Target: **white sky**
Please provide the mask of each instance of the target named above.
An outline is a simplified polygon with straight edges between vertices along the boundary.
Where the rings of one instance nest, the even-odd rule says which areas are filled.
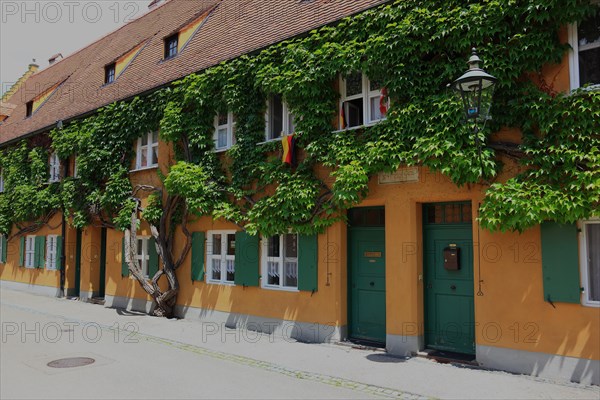
[[[0,92],[4,93],[27,69],[34,58],[41,69],[48,67],[48,58],[60,52],[65,57],[121,26],[132,19],[146,12],[150,0],[39,0],[0,0]]]

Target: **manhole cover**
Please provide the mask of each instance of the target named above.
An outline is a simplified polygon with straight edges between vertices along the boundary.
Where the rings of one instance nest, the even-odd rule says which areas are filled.
[[[47,364],[48,367],[55,368],[70,368],[83,366],[91,364],[95,362],[94,358],[84,357],[74,357],[70,358],[65,358],[52,361]]]

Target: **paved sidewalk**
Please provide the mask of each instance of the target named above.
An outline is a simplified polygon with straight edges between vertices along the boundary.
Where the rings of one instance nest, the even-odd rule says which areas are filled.
[[[34,322],[41,322],[41,341],[56,340],[56,326],[64,327],[60,342],[68,342],[71,334],[76,341],[87,343],[60,347],[96,354],[101,364],[104,346],[123,346],[131,341],[132,346],[120,347],[123,353],[142,351],[157,351],[156,357],[178,357],[173,368],[200,363],[218,369],[224,361],[224,371],[239,368],[241,373],[271,382],[274,387],[257,387],[252,391],[197,392],[167,391],[172,397],[213,397],[276,398],[282,396],[292,398],[388,398],[414,399],[421,398],[476,399],[600,399],[600,387],[556,382],[501,372],[460,367],[419,358],[399,358],[388,356],[382,351],[361,350],[345,346],[329,344],[305,344],[282,338],[249,331],[227,329],[220,325],[184,320],[166,320],[71,300],[50,298],[1,288],[0,298],[2,329],[0,385],[2,398],[15,392],[7,392],[8,376],[5,360],[10,340],[20,337],[13,330],[23,328],[23,322],[32,331]],[[58,355],[43,349],[37,357],[46,360]],[[147,357],[150,362],[156,360],[154,354],[143,353],[140,357]],[[310,382],[314,391],[307,391],[302,382]],[[134,398],[137,393],[128,394],[119,392],[122,397]],[[275,392],[277,382],[282,385],[282,392]],[[24,360],[32,368],[39,368],[30,360]],[[60,390],[68,394],[69,387]],[[133,343],[145,346],[134,348]],[[100,335],[103,340],[94,341]],[[291,388],[288,393],[283,387]]]

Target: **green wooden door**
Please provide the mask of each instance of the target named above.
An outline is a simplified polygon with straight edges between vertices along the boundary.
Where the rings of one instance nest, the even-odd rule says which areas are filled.
[[[386,336],[386,305],[385,301],[386,293],[385,270],[385,227],[350,226],[349,230],[348,245],[349,279],[349,334],[350,338],[381,344],[385,344]]]
[[[474,320],[474,305],[473,296],[474,292],[473,273],[473,247],[470,205],[463,203],[425,206],[424,239],[425,328],[425,341],[428,348],[475,355]],[[445,261],[451,258],[454,249],[458,250],[458,269],[452,269],[452,266],[445,266]],[[446,211],[449,215],[433,218],[428,207],[437,207],[438,213]],[[444,253],[449,248],[451,253]]]

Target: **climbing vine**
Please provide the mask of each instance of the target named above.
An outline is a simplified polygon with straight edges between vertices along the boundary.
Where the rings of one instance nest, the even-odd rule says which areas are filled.
[[[571,95],[556,93],[548,83],[531,84],[531,73],[561,62],[568,48],[558,37],[562,28],[596,10],[585,0],[426,1],[395,1],[347,18],[338,23],[215,66],[147,96],[110,104],[93,115],[50,132],[51,144],[25,141],[3,151],[0,161],[5,172],[6,192],[0,199],[0,230],[8,232],[13,223],[44,218],[51,210],[62,209],[72,217],[72,224],[80,228],[94,222],[121,229],[129,228],[136,206],[129,177],[135,138],[160,127],[160,138],[173,146],[177,159],[163,179],[165,193],[156,194],[142,217],[157,224],[166,205],[162,201],[167,194],[183,201],[189,213],[227,219],[253,233],[274,234],[294,230],[300,233],[319,232],[344,216],[344,210],[360,202],[368,193],[369,178],[380,172],[393,171],[402,165],[422,165],[447,176],[456,184],[489,183],[481,210],[481,223],[490,230],[524,230],[547,219],[568,222],[593,215],[600,200],[600,92],[581,90]],[[472,131],[462,120],[461,104],[446,86],[464,71],[466,57],[474,44],[485,61],[485,68],[499,79],[492,109],[493,119],[478,135],[484,146],[480,165]],[[338,110],[337,78],[359,70],[388,89],[391,105],[385,121],[357,130],[331,132]],[[279,142],[264,142],[266,99],[273,93],[281,94],[295,118],[299,162],[294,168],[280,162]],[[47,186],[43,161],[51,147],[64,159],[77,154],[78,176]],[[214,115],[228,111],[234,113],[236,143],[226,153],[214,153]],[[504,182],[497,181],[503,167],[500,154],[507,151],[521,162],[526,171]],[[502,127],[520,128],[523,143],[497,145],[489,137]]]

